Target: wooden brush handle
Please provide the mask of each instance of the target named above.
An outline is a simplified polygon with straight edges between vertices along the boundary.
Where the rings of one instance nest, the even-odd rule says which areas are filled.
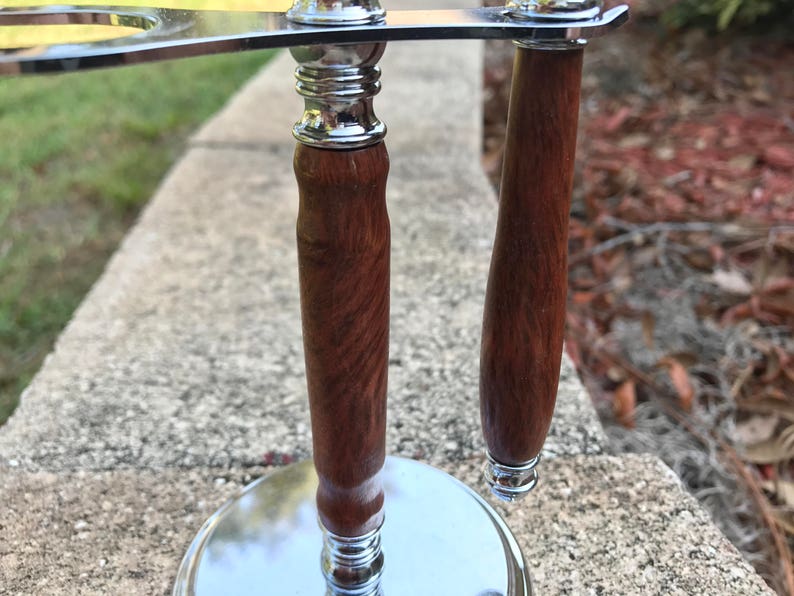
[[[318,506],[321,521],[328,530],[340,536],[357,537],[376,529],[382,522],[383,492],[378,475],[384,463],[389,322],[390,228],[384,197],[389,163],[383,142],[363,149],[343,151],[319,149],[299,144],[293,162],[299,186],[300,204],[297,229],[303,334],[312,425],[315,466],[319,477]]]
[[[486,294],[482,343],[480,388],[482,424],[489,453],[498,463],[513,466],[525,464],[539,454],[550,426],[556,398],[562,354],[567,285],[567,245],[569,212],[572,189],[583,50],[538,50],[519,47],[516,54],[509,114],[496,236]]]

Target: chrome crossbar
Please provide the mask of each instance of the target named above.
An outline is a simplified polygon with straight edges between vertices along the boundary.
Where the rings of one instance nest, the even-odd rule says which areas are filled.
[[[325,44],[365,43],[408,40],[493,39],[517,39],[541,42],[558,42],[599,37],[623,24],[628,18],[628,6],[619,6],[587,20],[533,19],[516,19],[507,7],[490,7],[450,10],[390,10],[382,21],[374,24],[325,26],[296,24],[286,13],[201,11],[151,8],[43,6],[38,8],[0,8],[0,29],[18,25],[100,25],[126,27],[141,30],[133,35],[89,43],[38,45],[0,50],[0,74],[72,71],[219,53]]]

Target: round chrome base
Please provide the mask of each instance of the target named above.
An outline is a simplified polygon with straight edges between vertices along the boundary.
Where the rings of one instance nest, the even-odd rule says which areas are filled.
[[[386,499],[382,541],[385,560],[382,587],[384,596],[529,596],[531,592],[528,574],[517,542],[497,513],[476,493],[449,475],[417,461],[388,457],[382,473]],[[285,596],[290,595],[323,596],[327,588],[320,566],[322,535],[317,519],[315,500],[317,479],[312,462],[307,461],[281,469],[251,484],[214,514],[203,526],[189,548],[181,564],[173,592],[174,596],[249,595]]]

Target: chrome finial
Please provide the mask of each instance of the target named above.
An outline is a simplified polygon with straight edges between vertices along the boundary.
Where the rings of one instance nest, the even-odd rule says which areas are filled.
[[[372,99],[380,90],[380,69],[376,66],[385,49],[385,43],[365,43],[304,46],[292,48],[291,53],[299,64],[296,73],[298,93],[305,99],[305,109],[302,118],[293,128],[293,134],[299,142],[314,147],[330,149],[356,149],[372,145],[382,140],[386,132],[386,127],[373,112]],[[378,24],[384,20],[385,12],[378,0],[296,0],[286,16],[289,20],[301,24],[328,27]]]
[[[523,498],[535,487],[538,481],[538,474],[535,468],[540,460],[540,455],[521,465],[513,466],[499,463],[488,452],[487,461],[483,470],[483,475],[493,494],[501,500],[508,502],[514,502]]]
[[[386,13],[380,4],[379,0],[295,0],[293,5],[287,13],[287,18],[291,21],[302,24],[313,25],[364,25],[375,24],[383,21]]]
[[[321,557],[322,570],[327,582],[326,596],[382,596],[381,578],[383,571],[384,557],[381,546],[381,529],[378,528],[361,537],[344,537],[336,535],[324,528],[321,523],[324,545]]]
[[[380,80],[381,72],[377,64],[385,49],[386,43],[321,45],[292,48],[291,53],[299,64],[296,73],[296,90],[304,98],[305,106],[302,118],[294,126],[293,133],[297,140],[306,145],[329,149],[355,149],[372,145],[382,140],[386,132],[386,127],[376,116],[373,109],[373,98],[380,90]]]

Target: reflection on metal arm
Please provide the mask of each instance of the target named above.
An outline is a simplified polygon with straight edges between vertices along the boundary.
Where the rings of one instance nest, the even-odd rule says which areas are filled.
[[[36,45],[0,50],[0,74],[68,71],[229,52],[333,43],[357,43],[433,39],[514,39],[547,41],[587,39],[601,36],[623,24],[628,19],[628,7],[620,6],[587,20],[566,20],[537,18],[515,19],[506,7],[445,10],[419,10],[389,11],[384,20],[374,24],[326,26],[298,24],[289,20],[286,13],[201,11],[147,8],[45,6],[31,9],[0,8],[0,30],[20,25],[56,25],[67,24],[130,27],[141,30],[137,34],[98,42],[51,45]]]

